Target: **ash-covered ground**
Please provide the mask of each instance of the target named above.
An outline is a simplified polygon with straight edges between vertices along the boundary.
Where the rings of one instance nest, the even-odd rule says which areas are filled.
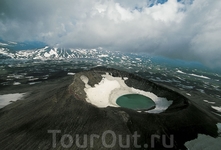
[[[13,93],[26,93],[21,99],[8,105],[0,110],[0,145],[1,149],[63,149],[67,148],[76,149],[120,149],[124,148],[129,149],[164,149],[168,148],[177,149],[185,149],[185,143],[196,138],[200,134],[207,135],[212,138],[219,138],[218,124],[221,120],[219,112],[210,105],[216,105],[220,106],[220,101],[215,98],[199,92],[187,92],[162,83],[156,83],[136,75],[124,71],[102,67],[97,67],[88,71],[76,70],[71,71],[76,74],[61,74],[34,84],[23,84],[3,86],[1,90],[1,95]],[[125,77],[129,78],[124,82],[129,86],[141,90],[152,92],[158,96],[163,97],[173,101],[169,108],[163,112],[157,114],[153,114],[145,112],[138,112],[134,110],[118,107],[110,107],[100,108],[90,103],[85,100],[86,95],[83,89],[85,85],[79,77],[83,74],[89,78],[89,84],[93,86],[101,81],[102,77],[101,75],[107,73],[115,77]]]

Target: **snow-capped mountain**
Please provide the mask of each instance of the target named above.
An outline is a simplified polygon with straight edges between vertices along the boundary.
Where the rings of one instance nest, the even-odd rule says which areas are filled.
[[[107,57],[110,55],[112,55],[110,51],[102,50],[101,48],[95,49],[70,49],[58,48],[50,47],[46,46],[46,47],[38,49],[28,50],[13,51],[6,48],[0,48],[0,58],[22,59],[32,59],[51,60],[67,59],[78,58],[94,58]]]
[[[1,60],[6,59],[14,59],[18,60],[18,59],[39,60],[60,60],[65,59],[84,58],[88,58],[97,59],[107,57],[115,56],[119,56],[119,52],[115,52],[102,49],[103,48],[91,49],[82,49],[64,48],[60,48],[47,46],[40,42],[22,42],[20,43],[4,41],[0,39],[0,58]]]

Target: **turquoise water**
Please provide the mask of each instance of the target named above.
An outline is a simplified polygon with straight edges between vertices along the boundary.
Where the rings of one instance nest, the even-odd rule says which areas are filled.
[[[139,110],[144,109],[148,109],[152,108],[156,105],[154,101],[148,97],[147,97],[143,95],[137,94],[129,94],[121,96],[117,99],[117,101],[116,102],[119,106],[132,109]]]

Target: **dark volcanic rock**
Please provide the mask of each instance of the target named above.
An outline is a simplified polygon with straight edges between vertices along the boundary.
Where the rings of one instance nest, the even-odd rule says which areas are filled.
[[[194,102],[194,99],[189,99],[179,93],[174,89],[165,87],[154,83],[129,73],[113,69],[99,67],[91,70],[75,74],[74,78],[70,77],[61,78],[53,81],[43,83],[32,88],[31,93],[22,100],[15,102],[0,110],[0,149],[64,149],[68,148],[73,149],[140,149],[164,149],[168,148],[175,149],[185,149],[184,144],[187,141],[196,138],[198,133],[209,135],[213,137],[218,136],[216,123],[221,120],[218,116],[214,115],[207,109],[203,106]],[[104,108],[98,108],[90,104],[85,101],[86,95],[84,91],[84,83],[80,80],[80,76],[85,74],[89,79],[89,84],[93,86],[101,81],[101,75],[107,73],[117,77],[129,77],[125,82],[128,86],[143,90],[152,92],[158,96],[173,100],[173,104],[165,111],[159,114],[139,113],[131,109],[110,107]]]

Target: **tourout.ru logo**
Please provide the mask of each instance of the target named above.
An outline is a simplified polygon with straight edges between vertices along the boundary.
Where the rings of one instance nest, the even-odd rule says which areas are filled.
[[[117,143],[119,147],[124,148],[130,148],[132,144],[133,148],[146,148],[150,147],[151,148],[155,148],[155,141],[159,141],[163,143],[160,144],[165,148],[173,148],[174,146],[174,136],[172,135],[161,135],[152,134],[150,140],[151,140],[149,145],[146,143],[142,145],[138,144],[138,141],[141,136],[136,132],[135,131],[133,135],[124,135],[116,134],[114,131],[110,130],[105,130],[101,135],[95,134],[84,134],[83,136],[78,134],[74,135],[75,136],[68,134],[59,135],[60,139],[60,143],[63,148],[70,148],[74,145],[79,148],[94,148],[95,144],[95,140],[101,140],[102,147],[107,148],[114,148]],[[52,140],[52,147],[55,148],[57,147],[57,134],[61,134],[61,130],[48,130],[48,133],[51,134]],[[109,140],[111,136],[111,140],[106,141],[108,138]],[[168,142],[167,138],[168,139],[169,137],[170,141]],[[122,139],[125,138],[124,140]]]

